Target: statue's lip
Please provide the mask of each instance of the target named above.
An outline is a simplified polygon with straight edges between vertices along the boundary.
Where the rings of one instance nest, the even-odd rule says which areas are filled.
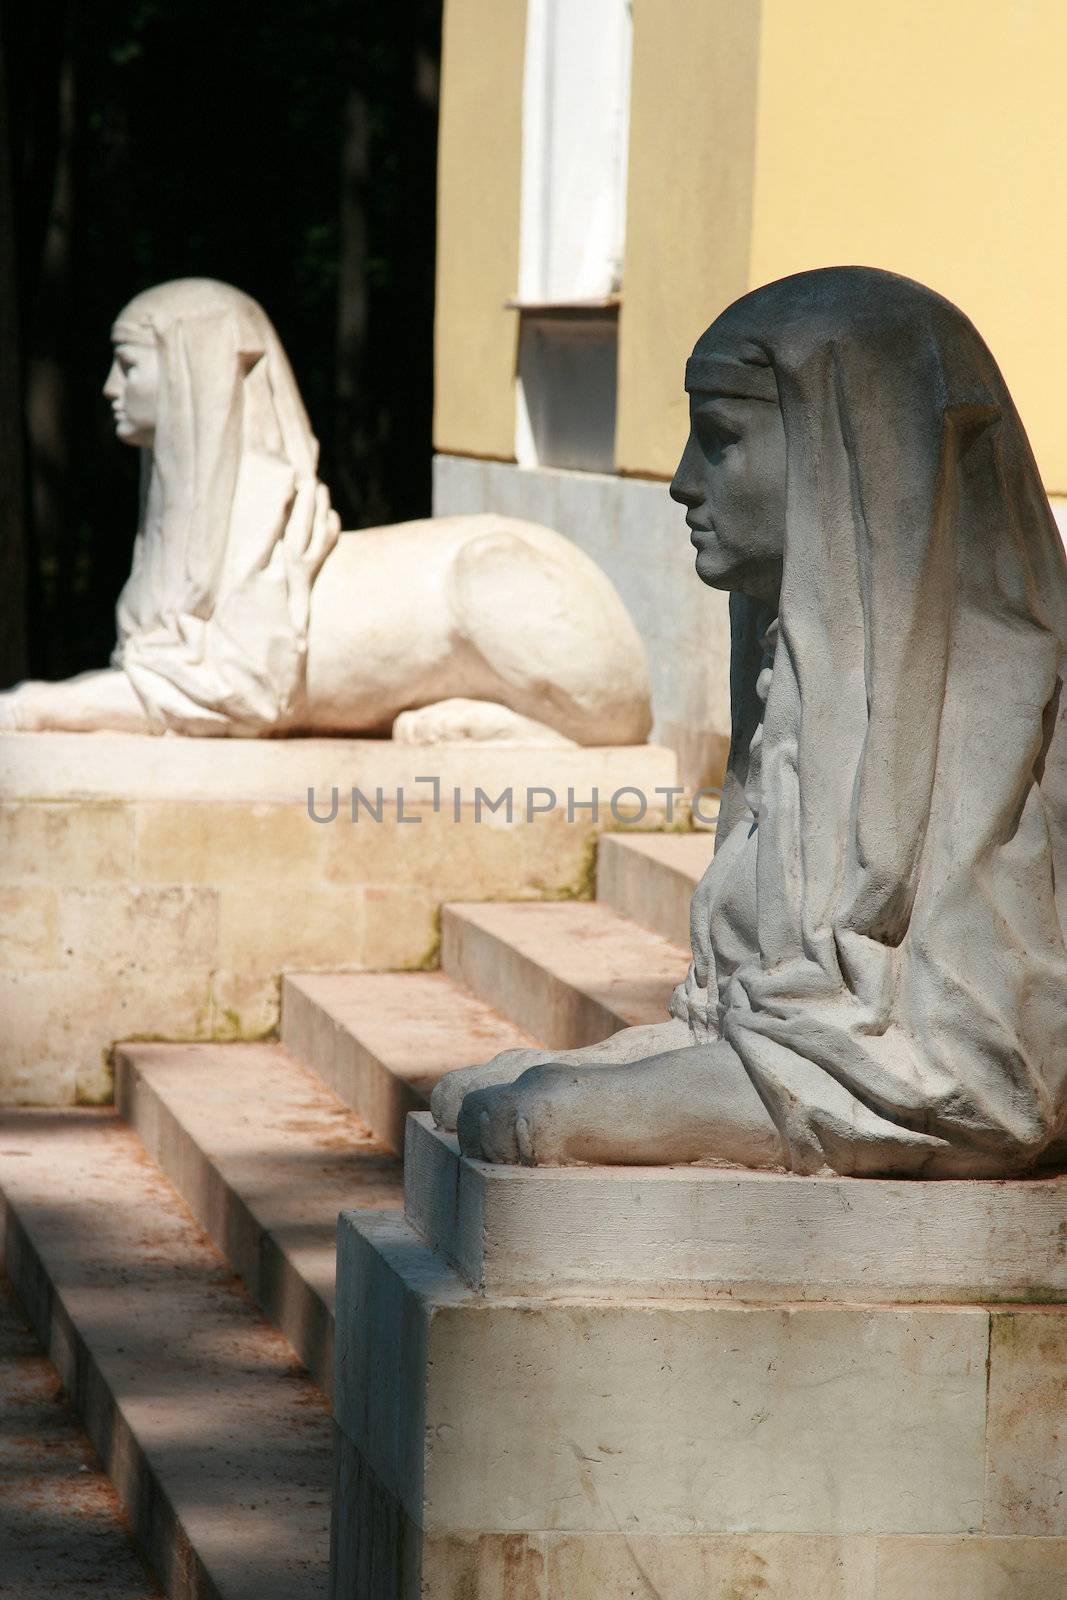
[[[705,534],[715,534],[715,530],[714,525],[696,521],[687,516],[686,522],[690,529],[693,536],[698,533]]]

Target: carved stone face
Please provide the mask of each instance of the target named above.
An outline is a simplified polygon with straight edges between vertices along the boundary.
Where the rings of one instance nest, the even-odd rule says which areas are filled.
[[[704,583],[720,589],[738,590],[761,599],[776,600],[780,588],[786,523],[786,445],[783,419],[778,403],[695,391],[690,396],[690,435],[670,488],[671,497],[688,508],[686,519],[696,551],[696,571]]]
[[[120,342],[115,346],[113,362],[102,394],[111,401],[117,437],[129,445],[151,448],[154,441],[159,399],[159,358],[155,346]]]

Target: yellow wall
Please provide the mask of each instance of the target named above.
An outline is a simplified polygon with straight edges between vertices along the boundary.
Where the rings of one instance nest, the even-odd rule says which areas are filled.
[[[621,472],[672,474],[687,433],[687,403],[683,388],[684,363],[697,336],[716,314],[748,287],[760,5],[749,0],[635,0],[626,243],[620,328],[616,465]]]
[[[807,267],[848,262],[886,267],[923,281],[957,303],[977,325],[1005,373],[1050,492],[1067,492],[1067,53],[1066,0],[878,0],[764,0],[750,282],[752,286]]]
[[[636,0],[627,231],[620,331],[617,465],[625,473],[670,476],[686,434],[683,364],[695,338],[724,305],[748,288],[802,268],[848,262],[881,266],[916,277],[956,301],[985,335],[1017,400],[1050,492],[1067,494],[1067,114],[1067,0],[803,0]],[[517,289],[525,0],[446,0],[441,134],[436,441],[439,450],[511,459],[514,447],[515,316],[500,306]]]
[[[503,308],[505,300],[516,292],[518,276],[521,177],[521,128],[526,0],[446,0],[442,52],[442,99],[439,152],[434,446],[440,451],[513,459],[515,436],[514,372],[518,315]]]

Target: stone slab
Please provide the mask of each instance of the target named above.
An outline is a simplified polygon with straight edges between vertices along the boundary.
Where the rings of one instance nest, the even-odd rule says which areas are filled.
[[[4,1279],[0,1279],[0,1595],[16,1600],[161,1600],[161,1593],[129,1540],[120,1505],[61,1389],[58,1376],[39,1345]]]
[[[306,1375],[283,1336],[264,1322],[232,1272],[132,1134],[112,1112],[83,1110],[7,1112],[0,1118],[0,1182],[5,1270],[79,1414],[130,1519],[135,1536],[171,1600],[316,1600],[327,1585],[331,1428],[327,1399]]]
[[[447,805],[456,786],[472,801],[476,785],[495,795],[509,785],[522,795],[531,786],[552,788],[565,804],[568,786],[585,799],[596,785],[607,798],[619,787],[632,784],[645,790],[652,805],[654,787],[676,783],[676,760],[673,751],[657,745],[557,748],[533,748],[467,744],[420,747],[398,745],[387,739],[300,738],[286,739],[227,739],[107,734],[0,734],[0,801],[85,798],[285,801],[305,806],[309,786],[324,803],[335,784],[345,795],[355,785],[371,795],[379,785],[388,793],[404,787],[412,810],[431,792],[421,775],[437,775]]]
[[[335,1484],[339,1511],[331,1572],[331,1600],[553,1600],[932,1600],[1067,1600],[1067,1540],[1052,1538],[957,1536],[762,1534],[749,1532],[703,1535],[653,1535],[627,1530],[610,1533],[422,1533],[385,1493],[347,1437],[339,1432]]]
[[[597,902],[632,919],[684,950],[690,947],[690,904],[695,888],[711,860],[715,841],[710,830],[687,833],[640,834],[607,834],[599,841],[597,863]],[[709,804],[706,815],[714,815],[714,807]]]
[[[502,1049],[534,1045],[537,1041],[440,973],[376,973],[372,974],[292,974],[284,979],[281,1029],[283,1042],[294,1055],[313,1065],[317,1076],[363,1119],[373,1134],[392,1150],[403,1151],[407,1113],[426,1109],[433,1086],[446,1071],[488,1060]]]
[[[601,1167],[533,1168],[500,1166],[461,1158],[455,1136],[436,1129],[427,1113],[409,1117],[406,1164],[408,1221],[472,1286],[505,1295],[732,1297],[742,1300],[856,1300],[886,1302],[1067,1302],[1067,1175],[1012,1181],[925,1181],[807,1177],[702,1167],[633,1168]],[[1056,1367],[1064,1385],[1067,1344]],[[1067,1473],[1063,1445],[1055,1458]]]
[[[402,1207],[401,1165],[370,1133],[365,1124],[280,1044],[253,1044],[132,1044],[116,1051],[116,1106],[270,1321],[282,1331],[319,1386],[329,1394],[332,1387],[336,1224],[339,1211],[356,1203],[362,1208]]]
[[[460,1282],[406,1224],[389,1214],[344,1214],[339,1229],[336,1420],[381,1486],[422,1532],[700,1535],[742,1532],[828,1534],[973,1534],[983,1529],[989,1313],[977,1307],[793,1305],[742,1306],[727,1302],[545,1300],[478,1295]]]
[[[551,1048],[571,1048],[596,1043],[626,1026],[665,1020],[672,988],[685,977],[690,954],[600,904],[577,902],[530,904],[447,905],[442,912],[442,971]]]
[[[1005,1308],[992,1317],[988,1423],[991,1467],[987,1493],[987,1524],[993,1533],[1067,1537],[1067,1305],[1044,1308]]]

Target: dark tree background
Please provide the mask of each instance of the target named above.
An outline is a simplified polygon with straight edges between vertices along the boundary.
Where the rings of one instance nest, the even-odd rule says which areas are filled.
[[[171,278],[199,274],[228,280],[262,301],[289,354],[322,451],[321,470],[346,528],[428,514],[430,492],[435,168],[440,0],[37,0],[0,1],[0,683],[26,675],[59,677],[106,663],[114,640],[114,603],[128,570],[136,516],[137,453],[116,443],[101,390],[110,362],[109,330],[115,314],[136,291]]]

